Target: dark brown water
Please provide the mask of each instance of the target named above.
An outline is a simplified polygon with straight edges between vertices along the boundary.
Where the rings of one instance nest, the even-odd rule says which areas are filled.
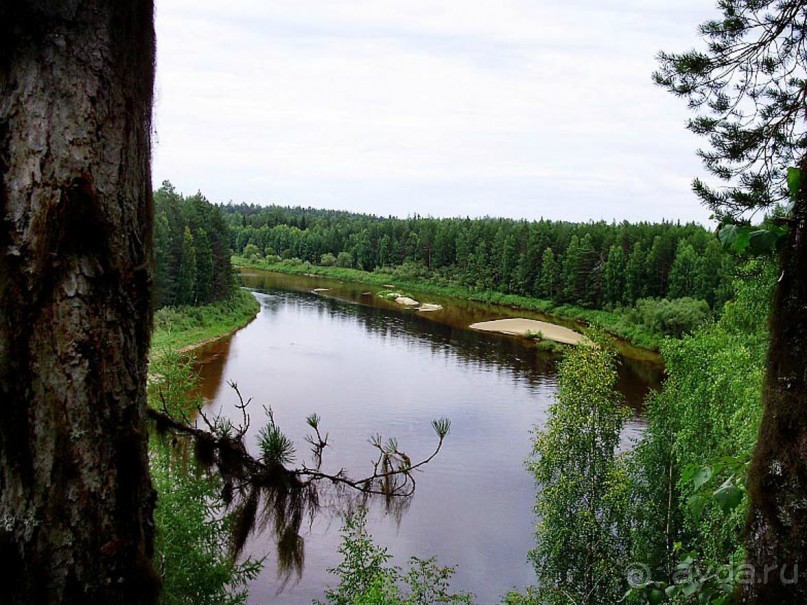
[[[436,441],[429,421],[442,415],[452,419],[452,428],[443,451],[418,477],[417,494],[400,521],[386,514],[380,504],[371,510],[369,528],[378,543],[388,547],[400,566],[411,556],[437,556],[441,563],[458,566],[453,587],[476,593],[479,603],[495,603],[507,590],[534,582],[534,574],[526,556],[533,543],[535,486],[523,463],[531,451],[531,427],[542,424],[556,390],[556,359],[523,340],[465,329],[473,322],[510,316],[544,317],[479,304],[444,300],[430,295],[416,296],[420,301],[444,304],[444,311],[425,314],[403,309],[374,295],[378,288],[303,277],[251,272],[241,275],[244,285],[254,290],[262,309],[254,321],[229,339],[217,342],[199,353],[204,393],[211,409],[234,414],[234,395],[225,382],[234,379],[244,394],[255,399],[252,442],[260,424],[258,416],[262,404],[271,405],[277,422],[298,445],[299,456],[307,455],[305,416],[317,411],[330,438],[324,466],[333,471],[343,467],[356,476],[371,472],[372,449],[367,439],[376,433],[397,437],[400,445],[413,459],[427,455]],[[247,549],[257,555],[269,554],[263,573],[250,586],[250,603],[312,603],[333,580],[325,570],[338,564],[339,518],[324,511],[305,533],[305,567],[301,580],[287,584],[280,594],[272,542],[266,535],[253,538]],[[658,386],[661,370],[658,361],[624,346],[619,386],[629,404],[637,409],[645,392]],[[636,417],[626,429],[626,440],[638,435],[642,422]],[[313,288],[330,288],[326,292],[312,293]]]

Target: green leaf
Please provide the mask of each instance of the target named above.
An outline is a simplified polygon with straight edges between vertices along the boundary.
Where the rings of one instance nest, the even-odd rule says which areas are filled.
[[[694,491],[698,491],[701,487],[711,479],[713,475],[713,469],[709,466],[700,466],[695,472],[692,478],[693,486]]]
[[[750,227],[746,226],[741,226],[736,228],[736,238],[734,242],[734,250],[738,253],[743,253],[748,248],[750,241],[750,235],[751,231]]]
[[[687,504],[693,515],[695,522],[699,522],[704,508],[709,501],[708,497],[702,494],[697,494],[692,496],[687,500]]]
[[[750,232],[749,251],[754,255],[759,256],[769,254],[775,250],[779,236],[778,232],[771,229],[758,229]]]
[[[737,237],[737,232],[738,226],[734,224],[724,224],[720,226],[718,233],[718,238],[725,249],[732,248]]]
[[[724,513],[728,513],[737,507],[742,501],[744,494],[743,490],[731,484],[724,484],[714,493],[714,497],[720,507]]]
[[[694,464],[688,464],[683,470],[681,474],[681,480],[686,483],[690,482],[694,476],[695,472],[700,468]]]
[[[690,581],[689,583],[683,584],[681,588],[682,592],[685,596],[690,596],[694,594],[699,591],[701,587],[701,583],[697,581]]]
[[[793,167],[789,167],[787,173],[787,179],[789,191],[792,198],[795,198],[797,194],[800,187],[800,182],[801,172],[799,168]]]
[[[649,604],[655,605],[663,602],[665,595],[661,590],[655,589],[651,589],[648,595]]]

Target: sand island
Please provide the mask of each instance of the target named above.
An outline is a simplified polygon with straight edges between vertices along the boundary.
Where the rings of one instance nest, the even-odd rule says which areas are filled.
[[[468,327],[481,331],[496,332],[511,335],[525,336],[538,334],[544,339],[566,344],[589,344],[590,340],[583,335],[570,329],[551,323],[523,318],[512,318],[474,323]]]

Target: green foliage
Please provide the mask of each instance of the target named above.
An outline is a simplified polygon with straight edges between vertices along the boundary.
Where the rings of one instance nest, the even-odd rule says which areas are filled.
[[[481,219],[386,218],[310,208],[262,207],[241,204],[221,206],[232,233],[231,245],[237,254],[250,260],[253,251],[268,248],[282,251],[281,256],[327,267],[354,268],[366,271],[403,269],[405,276],[417,271],[421,278],[468,289],[539,298],[558,304],[566,303],[594,309],[618,305],[632,305],[642,297],[669,297],[669,277],[678,247],[685,241],[700,259],[693,277],[698,292],[680,291],[673,297],[692,296],[718,306],[726,299],[718,294],[730,281],[733,264],[723,262],[728,255],[719,247],[710,247],[715,237],[698,225],[593,222],[580,224],[546,221],[531,222],[489,218]]]
[[[178,349],[188,346],[192,346],[208,339],[215,338],[231,332],[245,325],[254,318],[259,309],[259,303],[250,292],[238,289],[227,299],[203,306],[164,307],[155,312],[151,345],[152,351],[161,352],[166,349]]]
[[[769,310],[775,271],[771,264],[754,261],[744,268],[744,277],[736,282],[736,300],[727,303],[719,320],[678,341],[670,340],[662,346],[668,376],[663,391],[649,398],[646,414],[648,425],[643,439],[634,452],[629,463],[635,512],[632,560],[644,562],[652,574],[651,583],[641,587],[645,598],[651,590],[665,590],[664,598],[698,593],[716,599],[698,602],[717,602],[727,594],[726,586],[718,579],[732,574],[744,556],[741,548],[746,506],[745,481],[747,462],[755,444],[762,411],[761,395],[768,338],[765,319]]]
[[[625,294],[625,256],[622,247],[618,245],[612,245],[609,251],[608,256],[603,271],[603,299],[605,304],[613,306],[621,303],[626,299]]]
[[[199,193],[190,197],[182,197],[167,180],[154,194],[155,210],[155,304],[156,308],[173,305],[203,305],[226,299],[233,293],[234,285],[229,246],[230,231],[219,209],[210,203]],[[260,257],[259,249],[253,245],[248,252],[248,256]]]
[[[579,346],[568,351],[560,365],[557,401],[550,406],[545,427],[535,433],[534,458],[527,464],[539,487],[535,510],[539,520],[536,532],[537,547],[530,553],[538,578],[534,602],[545,604],[565,603],[612,604],[624,593],[625,575],[613,567],[614,560],[623,560],[627,551],[624,541],[624,527],[627,511],[627,475],[616,454],[621,431],[627,415],[614,388],[616,382],[615,355],[599,337],[597,346]]]
[[[700,286],[699,279],[702,272],[701,265],[703,259],[698,255],[690,244],[682,241],[679,245],[675,255],[675,259],[671,268],[669,279],[669,296],[673,299],[679,299],[685,297],[691,297],[700,290]]]
[[[246,245],[243,251],[243,255],[247,258],[252,260],[262,257],[259,248],[254,244],[251,243]]]
[[[642,242],[638,241],[634,245],[626,265],[625,282],[625,302],[631,303],[647,295],[648,289],[648,282],[646,274],[646,254]]]
[[[367,511],[362,507],[346,516],[341,532],[342,540],[339,549],[342,559],[338,566],[329,570],[339,581],[336,587],[327,589],[325,595],[327,605],[429,605],[441,603],[472,604],[472,596],[467,593],[451,593],[450,582],[455,568],[438,566],[434,558],[427,559],[411,558],[406,573],[397,567],[389,565],[392,557],[386,549],[375,544],[366,529]]]
[[[269,466],[285,466],[293,463],[296,456],[296,451],[293,442],[283,433],[275,422],[271,409],[267,409],[267,423],[259,430],[258,437],[258,442],[261,452],[261,458],[263,462]]]
[[[167,445],[153,439],[150,448],[150,468],[153,485],[158,495],[154,517],[156,529],[155,550],[155,563],[163,581],[162,603],[166,605],[233,605],[246,603],[246,584],[259,573],[262,562],[251,559],[235,564],[229,556],[230,517],[223,514],[216,502],[221,489],[219,478],[195,469],[172,453]]]
[[[196,299],[196,250],[193,237],[189,228],[185,226],[183,234],[182,245],[180,249],[180,253],[178,270],[176,302],[181,305],[191,305],[195,303]]]
[[[337,256],[336,263],[338,267],[348,268],[353,266],[353,256],[349,252],[341,251]]]
[[[708,304],[704,301],[687,297],[672,300],[647,298],[638,300],[634,311],[631,315],[634,322],[643,325],[653,332],[678,338],[692,331],[711,318],[711,312]]]
[[[337,263],[337,258],[333,254],[329,253],[324,253],[326,254],[321,255],[319,264],[322,266],[329,267],[335,266]]]
[[[726,186],[713,188],[696,179],[693,189],[719,218],[739,219],[746,211],[769,207],[787,198],[788,190],[797,185],[796,174],[788,169],[794,159],[803,157],[805,133],[803,115],[805,19],[802,0],[724,0],[719,3],[720,17],[702,24],[700,32],[707,44],[705,50],[694,50],[680,54],[660,53],[660,70],[654,75],[656,82],[687,101],[699,114],[687,124],[691,131],[708,139],[711,148],[699,152],[707,171],[725,182]]]
[[[162,604],[169,605],[235,605],[246,603],[246,584],[260,572],[262,561],[250,558],[240,563],[233,562],[229,551],[232,517],[221,508],[218,497],[222,487],[220,478],[197,468],[189,458],[188,443],[172,444],[156,435],[150,439],[149,458],[152,481],[157,494],[157,504],[154,514],[155,528],[155,565],[163,580]],[[192,361],[170,352],[152,362],[149,389],[149,404],[159,409],[164,409],[179,417],[192,412],[199,403],[196,389],[198,378],[194,373]]]
[[[748,224],[739,224],[732,222],[724,222],[719,229],[718,237],[724,248],[738,255],[755,257],[772,255],[779,250],[784,242],[788,227],[766,220],[762,225],[752,226]]]

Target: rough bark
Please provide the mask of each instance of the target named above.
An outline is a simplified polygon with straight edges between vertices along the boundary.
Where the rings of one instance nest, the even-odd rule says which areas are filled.
[[[793,219],[780,260],[781,274],[775,290],[770,323],[771,335],[763,397],[765,410],[749,476],[749,488],[751,500],[747,529],[747,562],[754,577],[744,577],[742,587],[743,602],[758,604],[807,604],[807,158],[801,164],[802,183],[796,199]]]
[[[159,584],[151,566],[154,496],[148,473],[145,422],[145,388],[150,324],[151,235],[150,122],[154,70],[153,8],[151,0],[0,0],[0,539],[0,603],[155,603]]]

